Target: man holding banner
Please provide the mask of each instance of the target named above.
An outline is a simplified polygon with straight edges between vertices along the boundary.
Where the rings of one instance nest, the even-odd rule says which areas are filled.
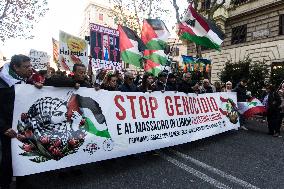
[[[12,167],[11,146],[11,138],[16,138],[16,137],[20,140],[21,138],[12,128],[13,111],[14,107],[15,90],[14,86],[17,84],[26,83],[27,79],[32,75],[32,68],[30,58],[24,55],[14,55],[11,59],[10,64],[6,64],[3,68],[0,73],[0,104],[6,108],[1,108],[0,113],[0,135],[2,147],[2,158],[0,172],[0,183],[1,189],[9,188],[11,182],[12,176]]]

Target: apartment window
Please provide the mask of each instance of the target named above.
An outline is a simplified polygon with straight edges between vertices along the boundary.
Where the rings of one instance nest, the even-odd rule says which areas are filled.
[[[129,63],[125,63],[125,68],[129,68]]]
[[[248,1],[249,0],[236,0],[232,3],[234,3],[234,5],[239,5],[244,3]]]
[[[284,14],[282,15],[280,15],[279,18],[279,35],[284,35]]]
[[[177,47],[172,47],[171,50],[170,55],[173,56],[179,56],[179,48]]]
[[[242,25],[240,26],[239,26],[232,28],[232,33],[231,44],[237,44],[246,42],[247,32],[247,25]]]
[[[103,16],[105,16],[101,13],[99,13],[99,20],[102,21],[103,21]]]

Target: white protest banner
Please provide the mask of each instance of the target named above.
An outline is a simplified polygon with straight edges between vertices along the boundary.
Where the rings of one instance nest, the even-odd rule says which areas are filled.
[[[50,56],[46,53],[48,52],[39,51],[32,49],[31,48],[29,55],[29,56],[31,60],[32,67],[36,70],[47,70],[48,62],[49,64]]]
[[[218,93],[201,95],[169,92],[137,93],[127,93],[81,88],[77,90],[64,88],[44,87],[40,90],[31,85],[16,85],[16,92],[13,125],[14,129],[26,138],[22,141],[12,138],[13,170],[15,176],[22,176],[72,166],[138,153],[193,141],[234,129],[239,127],[235,93]]]
[[[87,68],[89,63],[88,52],[88,43],[87,41],[61,31],[60,30],[59,39],[59,59],[60,69],[68,71],[72,71],[74,63],[75,64],[84,64]]]
[[[107,61],[99,59],[93,59],[92,57],[92,69],[95,70],[102,69],[107,70],[111,70],[115,71],[116,70],[121,71],[122,69],[122,64],[121,62],[117,62]]]

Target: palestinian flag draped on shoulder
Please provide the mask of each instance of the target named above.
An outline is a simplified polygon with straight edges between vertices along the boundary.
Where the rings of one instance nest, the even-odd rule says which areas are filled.
[[[134,31],[129,28],[125,26],[119,26],[118,29],[120,37],[120,47],[122,60],[126,63],[128,63],[140,68],[142,67],[142,52],[145,48],[145,47],[142,41]]]
[[[247,102],[238,102],[238,112],[244,116],[246,118],[253,117],[251,116],[258,114],[267,112],[266,111],[266,109],[264,105],[256,98],[252,98]]]
[[[141,38],[146,47],[146,49],[144,52],[145,63],[144,70],[149,73],[151,73],[156,76],[161,72],[162,66],[164,66],[167,64],[168,60],[167,56],[164,52],[165,49],[167,45],[167,41],[170,35],[169,31],[168,30],[163,21],[156,19],[146,19],[143,23],[142,33],[141,34]]]
[[[216,49],[219,50],[222,43],[224,39],[224,35],[223,33],[216,25],[199,14],[196,11],[192,6],[192,4],[190,4],[188,8],[187,12],[184,18],[179,25],[179,35],[181,39],[183,39],[191,41],[197,44],[198,45],[204,46],[212,49]]]

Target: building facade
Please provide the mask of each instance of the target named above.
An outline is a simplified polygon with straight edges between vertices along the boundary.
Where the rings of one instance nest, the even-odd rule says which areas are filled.
[[[182,55],[187,55],[187,48],[186,44],[177,38],[169,38],[168,43],[171,49],[171,53],[169,55],[169,59],[170,59],[172,63],[172,67],[176,69],[180,68],[178,67],[183,67]]]
[[[89,36],[90,34],[90,23],[93,23],[111,28],[117,28],[113,16],[112,18],[113,12],[110,6],[103,5],[90,1],[84,11],[84,18],[83,23],[80,29],[79,35],[81,38],[85,38],[85,36]]]
[[[203,56],[212,60],[212,65],[211,78],[213,82],[219,80],[218,76],[227,61],[236,62],[243,60],[247,57],[251,58],[254,61],[263,61],[273,69],[275,66],[284,65],[284,0],[235,0],[233,3],[227,2],[224,7],[217,11],[214,16],[218,25],[223,29],[226,37],[222,45],[221,51],[203,49],[202,54]],[[188,46],[189,54],[195,54],[196,52],[193,43]]]

